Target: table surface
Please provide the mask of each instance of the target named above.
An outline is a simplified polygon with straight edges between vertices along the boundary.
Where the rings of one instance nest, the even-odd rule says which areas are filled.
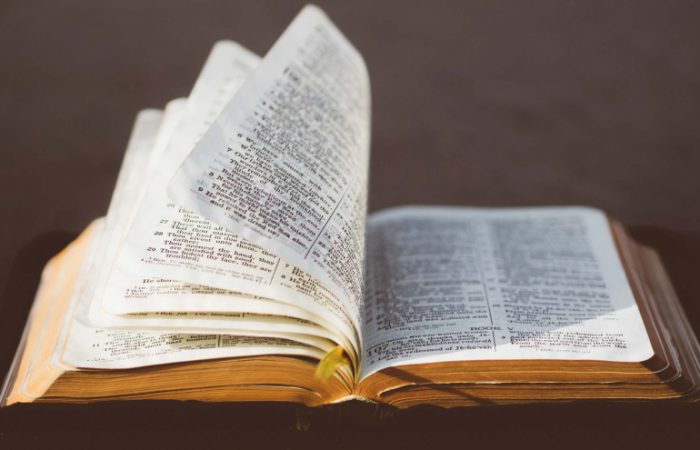
[[[693,1],[488,2],[484,1],[353,1],[319,3],[366,57],[374,90],[370,210],[406,204],[439,204],[479,206],[588,205],[602,208],[629,226],[635,238],[659,250],[696,331],[700,330],[699,280],[700,258],[700,125],[700,4]],[[302,2],[218,1],[4,1],[0,5],[0,199],[4,220],[0,235],[0,372],[6,372],[24,324],[43,263],[107,207],[134,116],[142,108],[163,106],[168,100],[187,94],[213,42],[231,38],[263,55],[301,7]],[[695,446],[700,438],[698,405],[639,404],[615,405],[605,404],[543,405],[446,411],[424,408],[394,414],[361,404],[312,411],[291,405],[209,405],[167,402],[86,405],[23,405],[0,411],[0,445],[6,448],[90,445],[109,448],[128,443],[179,446],[241,446],[266,443],[279,447],[386,447],[553,445],[581,448],[631,444],[638,446]]]

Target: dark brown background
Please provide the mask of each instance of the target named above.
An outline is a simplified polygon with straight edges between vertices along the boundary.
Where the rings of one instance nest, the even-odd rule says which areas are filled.
[[[499,206],[515,205],[582,204],[601,207],[630,226],[636,238],[659,249],[696,330],[700,330],[700,126],[700,9],[696,1],[409,2],[405,0],[325,2],[321,5],[366,57],[373,85],[373,126],[371,210],[410,203]],[[95,217],[105,212],[134,116],[143,107],[162,107],[169,99],[187,94],[212,44],[223,37],[233,39],[263,55],[301,6],[302,2],[214,1],[4,1],[0,5],[0,204],[3,217],[0,258],[0,372],[5,372],[20,336],[43,263]],[[562,446],[579,449],[606,446],[697,446],[700,439],[700,405],[635,404],[629,405],[585,404],[443,411],[426,408],[391,415],[361,404],[313,411],[289,405],[211,405],[145,402],[85,406],[27,405],[0,411],[0,447],[44,447],[53,441],[61,447],[114,447],[128,443],[197,447],[201,444],[239,448],[261,443],[277,447],[344,447],[356,449],[392,446],[427,448],[447,446],[476,448]]]

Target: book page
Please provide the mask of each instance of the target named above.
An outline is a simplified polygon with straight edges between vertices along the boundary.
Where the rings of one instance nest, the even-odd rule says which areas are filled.
[[[182,165],[169,185],[169,194],[175,204],[203,216],[272,253],[320,281],[340,300],[354,322],[359,324],[359,307],[362,297],[362,280],[369,143],[370,98],[368,76],[361,56],[317,7],[307,6],[296,18],[225,108]]]
[[[263,328],[260,334],[248,330],[245,335],[162,332],[139,330],[127,330],[95,327],[77,320],[76,307],[80,308],[79,298],[87,280],[87,271],[81,270],[83,276],[75,280],[75,287],[69,311],[73,311],[66,328],[61,334],[63,338],[59,341],[52,360],[53,366],[63,368],[123,369],[170,363],[210,359],[273,354],[313,357],[319,359],[336,345],[327,340],[307,335],[295,335],[300,339],[289,339],[293,334],[280,333],[277,337],[269,335],[268,328]],[[93,262],[87,256],[82,264],[89,266]]]
[[[348,348],[357,348],[355,326],[338,299],[312,277],[275,255],[196,214],[174,205],[167,196],[166,186],[187,154],[258,62],[258,58],[234,43],[222,42],[215,46],[187,102],[178,124],[170,129],[164,151],[154,150],[156,162],[148,165],[150,172],[141,175],[136,186],[144,189],[137,202],[129,202],[131,221],[122,233],[125,237],[110,239],[121,244],[114,250],[116,262],[107,272],[108,278],[97,292],[98,306],[90,311],[91,323],[107,326],[117,325],[112,316],[131,313],[176,312],[201,313],[219,312],[284,315],[325,325]],[[215,331],[226,325],[219,316],[207,323],[201,315],[193,326],[211,325]],[[179,317],[178,324],[190,319]]]
[[[305,356],[319,359],[324,355],[324,351],[291,340],[280,338],[207,334],[187,334],[148,332],[102,329],[87,327],[74,321],[66,348],[61,358],[63,363],[80,368],[109,369],[119,369],[200,360],[262,355],[278,355]]]
[[[392,209],[371,216],[368,222],[367,292],[363,329],[362,377],[392,365],[468,360],[557,359],[622,361],[643,361],[653,356],[653,350],[613,241],[606,216],[600,211],[588,208],[531,208],[489,209],[414,207]]]

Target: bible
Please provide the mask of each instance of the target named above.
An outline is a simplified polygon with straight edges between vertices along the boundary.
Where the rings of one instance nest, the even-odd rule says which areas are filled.
[[[215,44],[187,98],[172,100],[163,110],[149,109],[137,114],[107,214],[91,223],[75,240],[46,264],[17,353],[2,388],[2,404],[152,399],[211,401],[275,401],[317,406],[357,399],[402,408],[424,404],[446,407],[585,400],[696,400],[700,381],[700,346],[656,252],[632,241],[621,224],[595,208],[578,206],[515,208],[473,208],[457,206],[403,206],[367,214],[370,144],[370,84],[363,57],[321,10],[313,5],[304,8],[263,59],[230,40]]]

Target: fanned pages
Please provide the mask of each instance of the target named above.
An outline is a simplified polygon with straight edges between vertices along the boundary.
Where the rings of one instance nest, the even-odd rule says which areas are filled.
[[[256,57],[235,44],[221,43],[215,47],[184,109],[183,117],[170,132],[165,149],[155,154],[157,171],[147,175],[148,182],[141,202],[134,207],[133,220],[127,232],[103,297],[103,309],[112,314],[138,313],[187,312],[200,314],[199,322],[193,329],[209,324],[215,330],[222,330],[222,317],[203,323],[201,314],[215,312],[224,313],[275,314],[323,324],[335,340],[357,353],[356,334],[351,321],[334,296],[310,276],[256,245],[170,202],[166,193],[166,184],[210,121],[241,84],[257,61]],[[174,287],[171,279],[186,283]],[[99,320],[93,312],[91,320]]]
[[[308,6],[293,22],[215,121],[183,164],[170,184],[170,195],[175,202],[260,245],[322,281],[340,301],[354,323],[358,325],[361,296],[369,141],[369,85],[367,73],[361,56],[317,8]]]

